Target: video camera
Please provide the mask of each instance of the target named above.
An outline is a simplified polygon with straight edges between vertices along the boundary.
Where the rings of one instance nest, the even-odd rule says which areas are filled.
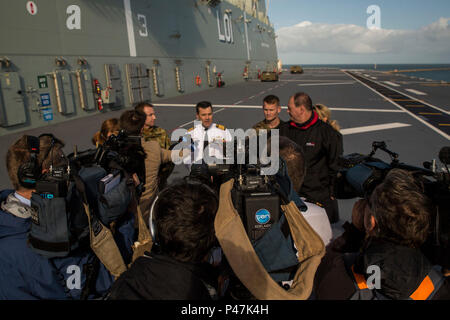
[[[122,129],[117,135],[111,135],[105,143],[97,148],[97,151],[95,155],[95,162],[104,168],[114,168],[111,163],[112,160],[129,173],[137,173],[141,181],[144,181],[145,177],[145,163],[144,163],[146,156],[145,152],[141,145],[141,136],[128,135]]]
[[[395,168],[411,171],[423,184],[425,193],[431,200],[435,208],[433,216],[431,218],[431,233],[424,246],[424,252],[432,262],[443,266],[450,267],[450,175],[447,165],[450,163],[449,158],[449,147],[442,148],[439,154],[440,161],[445,165],[446,169],[442,171],[437,170],[435,160],[428,162],[424,162],[424,168],[408,165],[400,162],[398,154],[389,150],[384,142],[373,142],[372,146],[372,150],[369,155],[355,153],[344,156],[339,159],[340,169],[335,187],[335,194],[337,199],[348,199],[357,197],[366,198],[370,197],[375,188],[382,182],[389,171]],[[387,163],[379,159],[373,157],[378,149],[382,150],[391,157],[391,163]]]
[[[249,141],[247,137],[244,144],[239,144],[236,138],[234,141],[234,157],[237,163],[231,164],[207,164],[204,162],[201,164],[193,164],[191,167],[190,177],[198,179],[211,185],[218,192],[222,183],[226,182],[230,179],[234,179],[234,186],[231,193],[233,203],[235,208],[241,216],[245,228],[246,228],[249,239],[254,242],[261,238],[264,233],[275,223],[280,219],[280,191],[275,176],[264,175],[260,173],[263,166],[258,160],[256,164],[249,163]]]
[[[95,221],[100,221],[104,226],[109,226],[111,222],[119,220],[126,212],[132,197],[132,193],[129,186],[133,184],[130,178],[132,173],[137,173],[141,182],[140,187],[136,188],[136,195],[141,192],[145,175],[145,153],[140,142],[140,137],[128,136],[123,131],[116,136],[111,136],[104,145],[96,149],[91,149],[79,153],[75,147],[74,152],[67,157],[67,164],[62,167],[51,167],[49,171],[36,181],[36,192],[32,194],[31,204],[34,209],[32,217],[33,222],[29,236],[30,245],[39,253],[48,257],[60,257],[65,256],[89,240],[89,224],[83,203],[88,203],[93,225],[99,225]]]

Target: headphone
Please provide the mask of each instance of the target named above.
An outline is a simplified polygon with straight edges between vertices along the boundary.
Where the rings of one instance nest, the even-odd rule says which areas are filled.
[[[44,160],[46,159],[56,143],[61,142],[52,135],[54,134],[44,133],[38,137],[32,136],[26,136],[28,150],[30,153],[30,160],[27,162],[19,166],[17,174],[20,185],[28,189],[32,189],[36,187],[36,182],[39,178],[41,176],[42,170],[41,166],[38,163],[38,156],[40,152],[40,138],[46,136],[51,137],[51,142],[50,147],[47,152],[43,159]]]
[[[168,192],[174,185],[168,186],[161,191],[156,197],[153,202],[150,210],[149,223],[150,230],[152,241],[154,245],[158,245],[158,239],[157,230],[155,222],[153,218],[153,213],[159,199],[164,196],[164,194]],[[208,185],[194,178],[188,176],[183,178],[183,181],[189,185],[194,186],[202,186],[208,194],[203,194],[207,198],[211,198],[211,197],[215,200],[217,204],[217,209],[219,204],[219,198],[216,192]]]

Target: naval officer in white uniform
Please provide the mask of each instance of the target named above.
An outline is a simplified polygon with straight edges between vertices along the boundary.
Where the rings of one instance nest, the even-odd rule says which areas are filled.
[[[198,121],[196,121],[194,126],[188,130],[188,133],[191,137],[194,148],[190,158],[191,162],[190,164],[199,164],[204,163],[211,164],[210,160],[214,158],[218,159],[225,159],[224,156],[223,151],[226,146],[226,142],[232,141],[232,135],[224,126],[214,123],[213,122],[213,111],[211,103],[207,101],[201,101],[196,106],[196,117]],[[204,154],[205,150],[209,153]]]

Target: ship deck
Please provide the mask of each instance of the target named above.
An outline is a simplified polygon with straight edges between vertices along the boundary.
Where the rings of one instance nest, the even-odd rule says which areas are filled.
[[[156,124],[170,132],[177,128],[190,128],[195,118],[195,104],[202,100],[210,100],[214,108],[214,122],[222,124],[229,128],[239,128],[246,129],[263,119],[262,106],[263,98],[270,93],[280,97],[282,108],[281,119],[289,120],[286,107],[289,97],[296,92],[303,91],[310,95],[314,103],[322,103],[331,108],[333,118],[339,122],[344,138],[344,154],[353,153],[370,153],[372,141],[385,141],[389,149],[399,154],[400,161],[411,165],[422,166],[423,162],[438,158],[439,150],[444,146],[449,146],[450,124],[450,96],[448,88],[450,84],[426,79],[411,78],[401,74],[391,74],[378,71],[358,70],[347,71],[336,69],[304,69],[304,73],[292,75],[286,72],[281,75],[279,82],[263,82],[252,80],[219,88],[206,89],[203,91],[159,101],[155,105],[157,117]],[[29,130],[0,137],[0,143],[3,147],[0,156],[1,189],[10,187],[4,160],[8,146],[23,134],[37,135],[46,132],[51,132],[66,143],[65,152],[70,153],[76,143],[80,151],[92,147],[91,138],[100,127],[103,120],[114,117],[119,117],[123,110],[119,110],[89,117]],[[351,208],[355,200],[339,200],[341,220],[351,220]],[[176,166],[172,179],[187,174],[184,166]],[[379,150],[375,156],[387,161],[389,157]],[[334,229],[339,230],[339,222]]]

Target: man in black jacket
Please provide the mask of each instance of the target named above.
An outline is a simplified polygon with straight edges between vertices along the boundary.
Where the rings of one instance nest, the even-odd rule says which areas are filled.
[[[133,264],[130,269],[123,273],[113,285],[108,298],[114,300],[209,300],[215,297],[217,285],[216,271],[208,261],[210,251],[216,241],[214,230],[214,220],[218,205],[217,194],[208,186],[196,181],[188,180],[168,187],[162,191],[155,200],[151,210],[150,218],[154,221],[153,229],[154,241],[152,251],[137,259]]]
[[[306,93],[300,92],[291,97],[288,104],[288,112],[290,116],[290,120],[280,126],[280,135],[288,137],[303,148],[307,166],[306,176],[302,188],[298,190],[299,195],[304,197],[311,202],[315,202],[320,204],[325,208],[331,224],[339,221],[339,214],[337,202],[333,195],[333,190],[338,168],[337,158],[343,153],[342,140],[342,135],[326,123],[320,120],[317,113],[314,111],[311,99]]]
[[[398,169],[392,169],[382,183],[377,186],[368,200],[362,199],[355,203],[352,214],[352,222],[344,225],[345,233],[327,246],[327,251],[317,270],[314,281],[314,298],[322,300],[367,300],[372,299],[409,300],[450,299],[450,284],[448,271],[438,266],[433,266],[422,252],[421,247],[428,235],[432,206],[429,199],[423,194],[421,186],[410,172]]]

